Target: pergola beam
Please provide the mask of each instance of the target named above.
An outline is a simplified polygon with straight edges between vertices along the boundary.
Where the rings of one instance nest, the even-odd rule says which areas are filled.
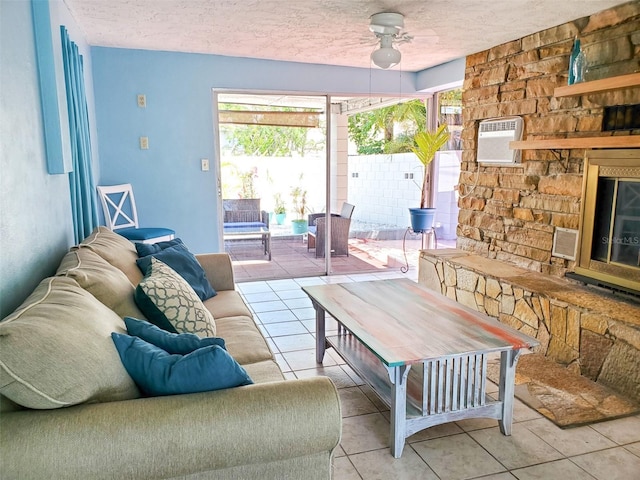
[[[275,111],[249,111],[227,110],[219,110],[219,124],[226,124],[253,125],[272,126],[317,128],[319,125],[320,116],[323,112],[297,112]]]

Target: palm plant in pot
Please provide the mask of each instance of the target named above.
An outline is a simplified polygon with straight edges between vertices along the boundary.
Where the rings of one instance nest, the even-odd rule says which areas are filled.
[[[306,209],[306,196],[307,192],[299,187],[296,187],[292,189],[291,193],[293,208],[297,218],[291,221],[292,225],[293,234],[303,234],[307,232],[308,228],[308,223],[304,216]]]
[[[436,152],[446,144],[450,136],[445,123],[434,131],[425,131],[416,133],[414,137],[414,145],[411,149],[416,155],[423,166],[423,179],[421,189],[421,195],[420,208],[409,208],[412,228],[415,233],[421,233],[432,230],[435,217],[435,208],[431,208],[430,202],[429,187],[430,182],[429,173],[429,166],[435,157]]]
[[[280,193],[276,193],[274,196],[274,200],[275,204],[274,211],[276,222],[279,225],[285,224],[284,223],[286,215],[286,208],[283,200]]]

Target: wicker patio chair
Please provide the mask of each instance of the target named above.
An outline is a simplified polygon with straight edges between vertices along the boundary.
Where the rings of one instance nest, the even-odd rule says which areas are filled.
[[[351,217],[354,209],[354,205],[344,203],[340,214],[331,214],[331,253],[336,256],[343,255],[348,256],[348,242]],[[315,258],[324,257],[325,253],[325,245],[326,217],[324,213],[318,214],[310,214],[308,218],[309,225],[308,240],[308,250],[315,248]]]

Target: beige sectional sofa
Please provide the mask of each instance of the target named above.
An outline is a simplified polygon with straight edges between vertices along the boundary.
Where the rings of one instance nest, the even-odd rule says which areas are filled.
[[[216,335],[225,339],[227,351],[243,366],[255,384],[217,391],[157,397],[143,397],[122,364],[110,336],[112,332],[126,333],[123,316],[144,318],[134,301],[134,287],[143,277],[135,262],[137,254],[132,243],[102,227],[64,256],[56,276],[44,279],[22,306],[0,323],[0,446],[1,450],[0,477],[4,479],[100,479],[205,478],[230,479],[327,479],[331,477],[331,457],[340,440],[341,426],[340,404],[335,386],[327,377],[286,381],[267,343],[239,294],[235,291],[231,263],[227,254],[197,255],[217,295],[203,302],[215,319]]]

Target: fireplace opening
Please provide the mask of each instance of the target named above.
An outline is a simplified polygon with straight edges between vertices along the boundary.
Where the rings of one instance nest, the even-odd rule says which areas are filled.
[[[634,267],[640,267],[640,180],[626,180],[607,178],[599,178],[594,223],[594,240],[592,250],[592,259],[611,264],[619,264]]]
[[[589,151],[585,159],[583,200],[578,255],[576,262],[575,273],[567,276],[593,284],[628,293],[640,298],[640,150]]]

